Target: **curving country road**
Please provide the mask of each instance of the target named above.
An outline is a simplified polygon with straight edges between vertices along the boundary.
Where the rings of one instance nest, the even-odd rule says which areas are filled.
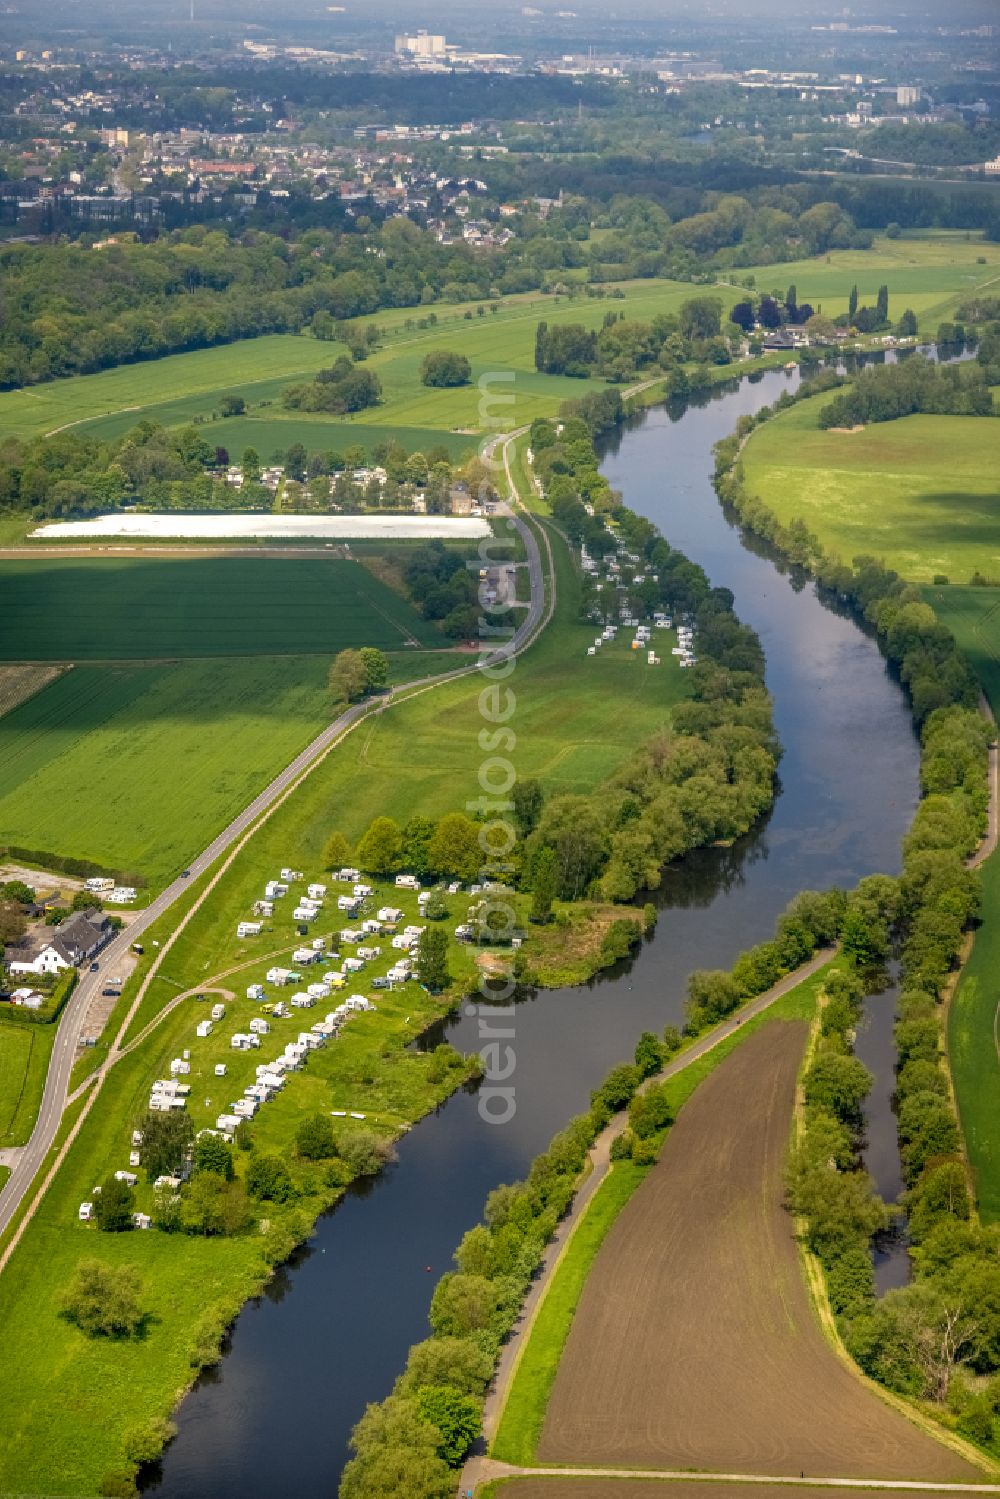
[[[134,943],[191,888],[192,883],[247,834],[258,819],[269,810],[319,761],[338,739],[365,717],[386,711],[396,702],[522,653],[551,619],[555,604],[555,584],[548,538],[543,531],[552,583],[548,602],[545,591],[545,571],[535,531],[516,513],[520,503],[509,465],[508,447],[526,428],[494,437],[483,449],[484,460],[493,458],[498,447],[514,505],[498,506],[498,518],[519,533],[526,552],[531,596],[525,615],[510,641],[478,656],[470,664],[409,683],[380,700],[351,705],[316,736],[190,864],[101,952],[99,972],[84,970],[60,1018],[38,1117],[29,1142],[23,1147],[5,1152],[3,1159],[12,1171],[0,1194],[0,1234],[9,1226],[53,1145],[67,1102],[70,1077],[89,1009],[108,975],[118,971]],[[1,1271],[46,1188],[48,1177],[0,1262]]]

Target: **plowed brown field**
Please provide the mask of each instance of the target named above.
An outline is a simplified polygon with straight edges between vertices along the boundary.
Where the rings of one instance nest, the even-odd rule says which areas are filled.
[[[782,1204],[782,1175],[806,1030],[802,1022],[773,1022],[753,1034],[702,1083],[678,1117],[657,1165],[616,1220],[595,1261],[578,1308],[551,1396],[537,1456],[542,1463],[707,1470],[716,1472],[948,1481],[981,1478],[983,1473],[926,1434],[864,1385],[826,1343],[808,1297],[790,1219]]]

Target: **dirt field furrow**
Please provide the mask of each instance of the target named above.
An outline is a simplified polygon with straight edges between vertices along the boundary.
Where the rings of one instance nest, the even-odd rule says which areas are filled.
[[[620,1215],[598,1255],[578,1308],[550,1400],[537,1457],[542,1463],[686,1469],[775,1475],[955,1481],[983,1475],[925,1433],[863,1384],[827,1344],[808,1298],[789,1216],[782,1205],[782,1175],[806,1030],[802,1023],[775,1021],[761,1028],[707,1077],[682,1111],[658,1163]]]

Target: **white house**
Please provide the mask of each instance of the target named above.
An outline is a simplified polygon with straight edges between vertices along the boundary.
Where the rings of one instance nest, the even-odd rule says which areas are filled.
[[[93,1220],[95,1216],[94,1204],[88,1200],[80,1204],[78,1212],[79,1220],[83,1222],[89,1222]]]
[[[310,883],[307,888],[307,894],[311,899],[322,900],[325,896],[327,892],[327,885],[320,883]]]
[[[30,935],[7,945],[5,961],[11,973],[54,974],[91,960],[114,935],[109,918],[96,910],[75,912],[56,929],[46,929],[47,935]]]
[[[377,915],[378,921],[382,923],[394,924],[403,919],[403,913],[401,909],[390,906],[384,906],[378,909]]]
[[[273,967],[267,971],[265,977],[267,982],[280,987],[284,986],[292,980],[292,972],[285,968],[277,967]],[[257,997],[251,996],[248,988],[248,997]]]
[[[228,1071],[225,1063],[216,1063],[214,1070],[215,1075],[219,1077],[224,1077]]]
[[[238,923],[236,933],[238,939],[257,936],[262,932],[262,923],[258,921],[242,921]]]
[[[266,992],[264,986],[259,984],[252,984],[247,987],[246,994],[247,998],[254,1001],[262,1001],[265,997]]]
[[[196,1028],[196,1035],[200,1038],[205,1038],[209,1036],[213,1029],[213,1022],[207,1019],[199,1022]]]

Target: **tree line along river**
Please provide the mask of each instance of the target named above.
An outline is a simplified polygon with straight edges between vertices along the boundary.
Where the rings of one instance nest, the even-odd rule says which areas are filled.
[[[221,1364],[203,1375],[179,1410],[179,1435],[142,1481],[162,1499],[244,1499],[247,1494],[294,1492],[302,1499],[331,1499],[347,1456],[348,1434],[367,1403],[387,1395],[411,1344],[426,1336],[430,1297],[464,1231],[479,1219],[486,1194],[498,1183],[518,1179],[567,1119],[588,1107],[589,1093],[615,1062],[628,1059],[639,1032],[682,1021],[687,974],[696,967],[728,967],[743,949],[767,937],[784,906],[801,889],[853,884],[866,873],[899,871],[901,842],[918,800],[918,747],[905,698],[873,641],[853,620],[820,604],[811,585],[781,572],[764,549],[729,523],[712,489],[712,444],[732,431],[739,416],[771,403],[799,379],[797,371],[769,371],[703,397],[648,411],[630,419],[603,444],[603,470],[629,506],[655,523],[668,540],[735,594],[737,614],[761,635],[781,744],[780,789],[770,816],[734,848],[701,850],[664,872],[656,931],[634,958],[580,988],[539,992],[518,1002],[514,1019],[516,1114],[503,1126],[483,1122],[472,1085],[459,1092],[400,1141],[398,1163],[350,1193],[237,1320]],[[878,1073],[867,1115],[869,1163],[884,1189],[898,1173],[891,1095],[891,993],[870,1000],[871,1044],[862,1038],[862,1056]],[[478,1019],[461,1013],[442,1028],[461,1050],[479,1049]],[[897,1283],[906,1257],[890,1250],[879,1264],[880,1285]]]

